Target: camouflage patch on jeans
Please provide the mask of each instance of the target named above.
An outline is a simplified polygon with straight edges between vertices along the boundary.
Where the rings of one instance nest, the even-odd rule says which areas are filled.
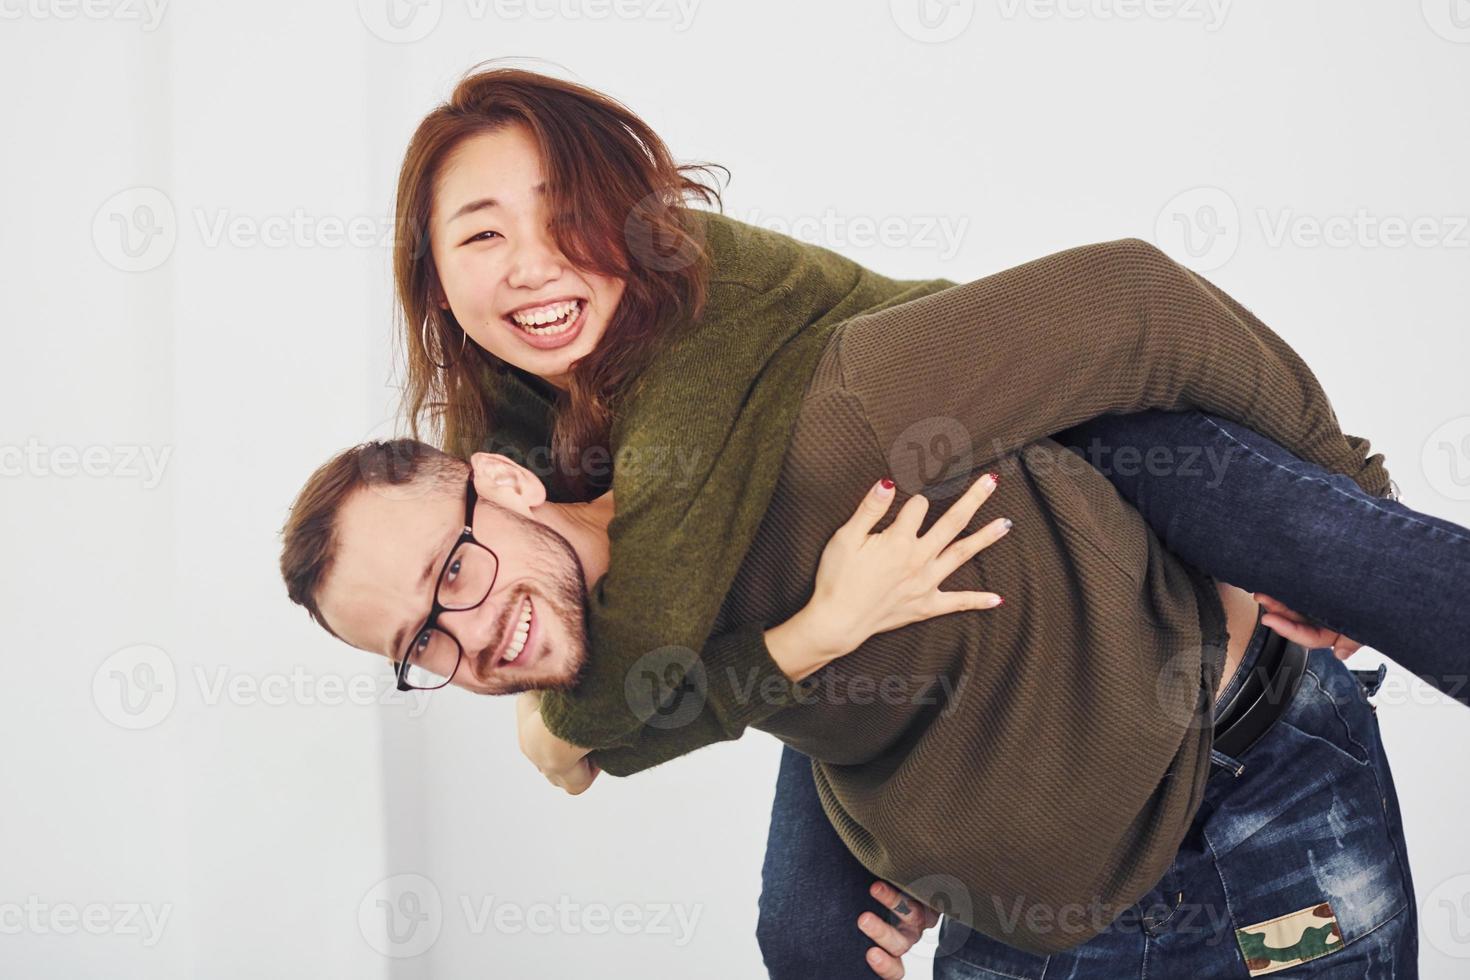
[[[1330,903],[1323,903],[1236,930],[1236,937],[1251,977],[1255,977],[1279,971],[1342,949],[1344,945],[1342,935]]]

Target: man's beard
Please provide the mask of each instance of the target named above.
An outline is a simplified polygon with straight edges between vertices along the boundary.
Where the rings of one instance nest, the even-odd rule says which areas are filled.
[[[537,642],[548,645],[553,641],[546,628],[548,622],[559,622],[565,628],[567,648],[562,662],[555,662],[558,651],[548,646],[542,657],[551,662],[550,673],[531,673],[510,680],[504,688],[496,688],[494,694],[515,694],[530,690],[569,691],[576,687],[586,663],[586,587],[584,570],[574,548],[563,536],[543,524],[503,508],[499,516],[516,523],[534,542],[533,552],[538,556],[531,569],[539,573],[535,583],[525,590],[532,598],[533,608],[542,628]],[[494,669],[484,672],[479,668],[494,651],[482,651],[475,659],[476,673],[483,677],[498,678]],[[517,602],[508,612],[512,614],[520,606]]]

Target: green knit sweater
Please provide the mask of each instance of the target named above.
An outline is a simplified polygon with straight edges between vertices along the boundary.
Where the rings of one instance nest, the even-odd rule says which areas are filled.
[[[707,305],[698,322],[671,325],[671,341],[640,376],[636,395],[624,403],[612,429],[609,449],[619,463],[612,472],[617,511],[609,527],[610,569],[591,589],[586,610],[590,656],[576,690],[543,694],[541,712],[549,731],[574,744],[588,748],[633,747],[656,707],[674,698],[696,656],[711,679],[750,675],[785,682],[763,641],[767,623],[753,622],[712,638],[714,620],[768,505],[803,392],[834,328],[851,317],[954,286],[949,280],[903,281],[880,276],[835,253],[716,214],[697,211],[707,222],[704,239],[713,259]],[[710,709],[728,739],[784,703],[775,697],[757,707],[729,684],[716,683],[706,692]],[[513,404],[517,419],[545,419],[545,397],[510,374],[491,407]],[[498,434],[497,452],[511,443],[537,445],[535,432],[523,422],[518,432]],[[682,731],[690,750],[712,739],[693,728]]]

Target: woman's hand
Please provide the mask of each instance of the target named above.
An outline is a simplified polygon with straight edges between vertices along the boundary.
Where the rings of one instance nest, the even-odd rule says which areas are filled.
[[[965,562],[1007,533],[1012,522],[999,518],[969,536],[954,540],[997,486],[997,474],[986,474],[976,481],[922,536],[917,533],[929,505],[922,495],[911,496],[890,526],[876,535],[869,532],[891,507],[895,488],[890,481],[880,481],[864,497],[852,518],[835,532],[822,553],[811,601],[792,619],[766,632],[767,646],[773,658],[791,680],[798,680],[857,648],[871,636],[926,619],[959,611],[994,608],[1004,601],[998,594],[987,592],[941,591],[937,586]]]
[[[934,909],[900,892],[889,883],[879,880],[870,887],[870,894],[879,902],[894,912],[898,919],[897,924],[890,924],[874,913],[865,912],[858,919],[858,927],[878,945],[869,949],[866,956],[867,963],[874,973],[884,980],[902,980],[905,974],[902,958],[918,941],[924,932],[939,922],[940,915]]]
[[[577,795],[586,790],[601,771],[590,759],[589,750],[573,745],[554,736],[546,727],[539,712],[540,692],[530,691],[518,695],[516,701],[518,738],[521,751],[551,783],[572,795]]]
[[[1361,648],[1362,644],[1313,622],[1292,610],[1277,600],[1261,592],[1252,595],[1266,610],[1261,619],[1261,623],[1291,641],[1309,649],[1331,647],[1335,656],[1340,660],[1345,660]]]

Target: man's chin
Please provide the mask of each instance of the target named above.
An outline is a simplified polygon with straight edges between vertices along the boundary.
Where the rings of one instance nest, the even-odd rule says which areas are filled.
[[[532,691],[570,691],[576,687],[581,671],[581,663],[564,662],[560,663],[541,663],[522,669],[507,665],[492,669],[486,677],[477,672],[475,677],[466,683],[457,685],[478,694],[489,695],[509,695]],[[545,659],[550,660],[553,655],[548,653]]]

